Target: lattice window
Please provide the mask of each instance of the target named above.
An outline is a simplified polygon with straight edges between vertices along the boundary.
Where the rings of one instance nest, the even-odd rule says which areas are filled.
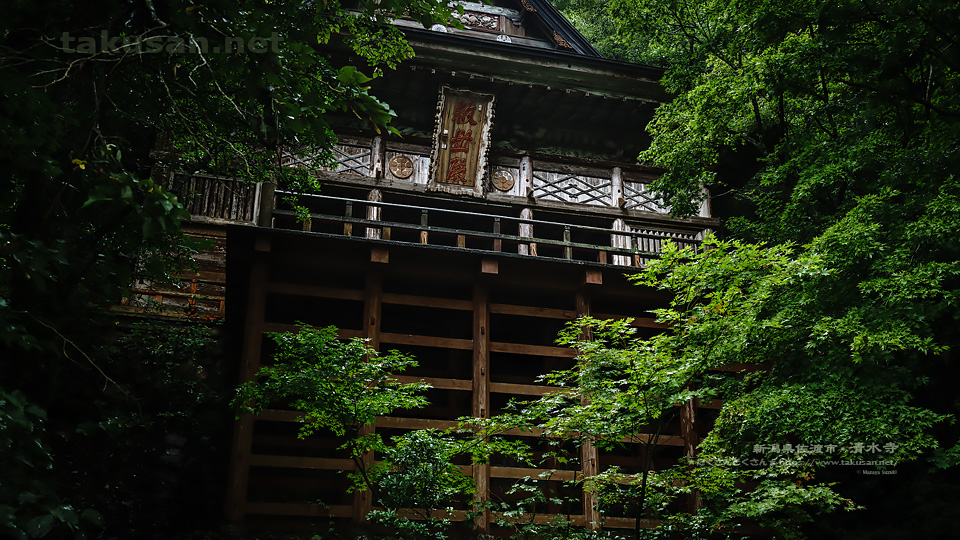
[[[307,152],[298,154],[285,153],[281,161],[284,166],[308,168],[356,174],[362,176],[370,176],[372,150],[368,147],[340,144],[333,148],[335,159],[335,167],[325,167],[318,161],[318,155]]]
[[[585,176],[569,175],[561,173],[552,173],[540,171],[533,174],[533,196],[538,199],[551,200],[593,205],[610,206],[612,183],[610,179]]]
[[[654,194],[646,189],[646,184],[624,181],[623,185],[625,204],[622,206],[626,209],[637,210],[643,210],[661,214],[665,214],[669,213],[669,207],[666,206],[661,199],[655,197]]]

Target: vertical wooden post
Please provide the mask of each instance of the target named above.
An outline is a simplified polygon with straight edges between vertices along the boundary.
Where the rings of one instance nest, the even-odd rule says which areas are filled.
[[[622,169],[619,167],[613,167],[611,175],[611,206],[616,207],[622,207],[626,202],[624,195],[624,192],[622,176]]]
[[[493,225],[493,234],[497,236],[493,239],[493,251],[499,252],[502,251],[502,240],[499,236],[501,233],[501,220],[499,217],[495,217]]]
[[[564,259],[572,259],[572,248],[569,244],[571,243],[571,230],[570,226],[564,226],[563,235],[563,241],[565,245],[564,250]]]
[[[680,417],[681,433],[684,445],[684,457],[690,460],[694,459],[696,455],[696,448],[699,443],[699,437],[696,429],[695,420],[695,401],[691,399],[681,405],[680,410]],[[687,498],[687,504],[689,511],[696,512],[700,505],[700,500],[699,493],[692,491]]]
[[[534,231],[532,223],[526,223],[520,222],[518,229],[518,235],[522,238],[533,238]],[[531,255],[536,256],[536,244],[531,242],[532,243],[520,243],[518,247],[518,253],[524,255]],[[522,208],[520,216],[521,219],[529,220],[533,219],[533,210],[530,208]]]
[[[364,295],[364,316],[362,332],[362,336],[368,340],[368,346],[378,351],[380,347],[380,337],[382,294],[382,274],[380,269],[374,267],[369,270],[367,276]],[[368,490],[361,491],[357,490],[354,494],[353,513],[353,520],[356,525],[365,521],[367,515],[372,509],[372,493]],[[361,428],[359,435],[371,434],[375,429],[375,424],[371,423]],[[371,451],[363,456],[364,464],[371,465],[374,459],[374,455]]]
[[[420,222],[421,226],[426,227],[428,226],[428,209],[421,209],[421,218]],[[428,231],[424,230],[420,230],[420,244],[428,244]]]
[[[596,448],[591,440],[586,440],[581,449],[582,474],[584,478],[599,475],[599,456]],[[595,494],[583,491],[583,502],[585,522],[590,530],[598,530],[600,518]],[[576,309],[578,317],[591,315],[589,301],[582,291],[576,294]],[[589,328],[585,328],[580,339],[589,339],[593,336]]]
[[[474,327],[473,332],[473,359],[472,416],[480,418],[490,418],[490,377],[489,373],[490,361],[489,345],[490,341],[489,332],[490,317],[488,292],[485,284],[475,284],[473,295]],[[476,502],[481,504],[489,500],[490,480],[490,464],[473,464],[473,476],[476,487]],[[490,524],[490,512],[486,510],[476,518],[475,528],[484,532],[489,532]]]
[[[259,236],[254,239],[255,258],[252,264],[247,287],[248,292],[244,326],[243,343],[241,355],[240,378],[241,383],[254,380],[261,366],[261,356],[267,284],[269,278],[267,264],[264,255],[270,251],[269,237]],[[226,519],[233,523],[242,523],[245,517],[254,421],[253,415],[245,415],[235,422],[230,463],[229,481],[226,508]]]
[[[367,206],[366,219],[373,221],[378,221],[382,219],[382,207],[371,204]],[[373,227],[366,227],[366,238],[370,238],[381,239],[381,229]],[[368,200],[372,202],[382,202],[382,192],[378,189],[372,189],[368,195]]]
[[[384,147],[381,135],[378,135],[373,137],[371,149],[370,176],[374,178],[383,178],[383,172]]]
[[[518,191],[521,196],[533,197],[533,166],[530,156],[522,156],[519,169]]]
[[[275,207],[275,196],[276,184],[272,181],[262,182],[259,185],[257,209],[256,224],[261,227],[272,228],[273,217],[272,212]]]
[[[353,201],[347,201],[345,208],[345,218],[353,218]],[[352,236],[353,230],[353,224],[349,222],[344,222],[343,229],[343,234],[346,236]]]

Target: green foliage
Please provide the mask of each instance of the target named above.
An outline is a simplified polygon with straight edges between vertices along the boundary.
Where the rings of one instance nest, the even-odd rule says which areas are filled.
[[[167,434],[188,447],[169,446],[170,453],[196,451],[206,457],[216,444],[194,440],[192,427],[210,428],[208,407],[220,402],[215,382],[198,374],[204,362],[166,355],[179,341],[189,353],[192,339],[177,331],[170,341],[141,334],[153,349],[132,352],[142,364],[117,362],[115,322],[102,308],[120,301],[135,277],[167,282],[203,245],[184,236],[179,225],[189,217],[183,206],[187,194],[168,184],[164,170],[224,176],[256,183],[273,177],[284,186],[303,191],[317,188],[303,171],[277,167],[280,149],[329,157],[334,141],[329,116],[351,114],[378,130],[387,129],[394,112],[369,93],[369,82],[412,55],[399,30],[382,23],[405,14],[427,24],[448,18],[446,2],[391,0],[344,5],[339,2],[191,2],[176,0],[35,3],[19,0],[5,4],[0,27],[0,166],[4,170],[0,198],[0,379],[21,389],[49,413],[52,428],[41,435],[60,461],[71,465],[54,473],[71,477],[57,488],[81,501],[103,504],[117,536],[138,535],[129,529],[152,530],[163,519],[170,489],[158,490],[145,479],[162,475],[132,473],[123,480],[101,482],[110,475],[108,456],[121,455],[120,447],[148,462],[144,455],[164,446]],[[154,512],[136,508],[140,496],[119,491],[140,489],[161,493]],[[338,43],[354,61],[334,60],[321,54],[321,47]],[[111,450],[98,455],[87,446],[65,443],[86,437],[86,444],[103,444]],[[138,398],[145,412],[134,411]]]
[[[52,416],[48,440],[57,462],[57,493],[76,507],[93,507],[102,513],[104,533],[124,537],[148,535],[179,536],[186,530],[213,530],[219,526],[230,436],[229,390],[233,388],[219,346],[217,325],[162,321],[141,321],[130,327],[118,323],[113,333],[104,335],[104,355],[98,358],[99,367],[115,381],[105,388],[99,373],[92,369],[73,375],[71,397],[87,405],[80,408],[73,401],[70,409],[59,408]]]
[[[943,22],[960,16],[956,2],[883,0],[859,2],[695,2],[687,0],[616,0],[572,4],[616,19],[602,24],[623,33],[610,41],[641,42],[642,54],[668,68],[665,82],[676,98],[659,109],[648,129],[654,140],[639,159],[668,170],[654,185],[678,216],[696,213],[704,184],[713,191],[712,208],[725,220],[721,233],[738,241],[710,239],[702,253],[669,249],[638,281],[676,294],[673,304],[658,314],[674,331],[657,342],[663,354],[693,367],[698,391],[725,401],[687,482],[699,486],[705,502],[695,521],[722,528],[750,521],[769,525],[785,538],[804,534],[796,525],[838,508],[856,509],[848,494],[868,505],[859,528],[892,537],[910,535],[920,524],[903,513],[873,512],[870,507],[889,507],[851,466],[829,464],[832,459],[882,459],[896,464],[888,472],[909,471],[917,480],[883,477],[887,484],[936,491],[949,484],[959,432],[953,422],[960,407],[947,380],[956,378],[959,221],[960,68],[956,48],[960,33]],[[758,364],[765,369],[752,374],[710,373],[709,368]],[[833,452],[783,453],[783,444],[794,448],[833,445]],[[861,448],[870,443],[884,448],[871,456]],[[858,528],[850,523],[838,537],[849,537]],[[818,524],[820,536],[830,527]]]
[[[429,387],[421,383],[399,383],[390,376],[416,365],[413,359],[396,351],[381,355],[359,338],[340,342],[335,327],[317,328],[303,325],[298,333],[268,333],[277,347],[273,365],[262,367],[258,375],[260,380],[246,382],[238,388],[235,403],[244,414],[256,413],[270,406],[279,404],[305,413],[299,436],[305,437],[317,432],[329,430],[337,437],[355,438],[363,426],[397,409],[417,408],[426,405],[426,400],[417,393]],[[361,445],[353,453],[358,456],[372,448]]]
[[[569,484],[595,494],[601,511],[625,510],[637,518],[658,518],[674,514],[669,507],[682,492],[673,486],[674,473],[653,471],[653,459],[666,425],[678,422],[678,405],[703,394],[700,390],[693,390],[690,384],[703,370],[701,364],[671,353],[671,335],[665,334],[646,340],[638,338],[630,320],[602,320],[584,317],[566,326],[557,340],[559,344],[573,347],[579,352],[574,367],[542,376],[545,382],[562,388],[536,400],[511,403],[510,412],[485,420],[471,420],[480,435],[495,443],[497,434],[515,429],[539,431],[547,449],[535,452],[529,447],[503,447],[513,453],[513,459],[538,467],[562,466],[579,463],[581,448],[589,445],[604,451],[617,450],[632,457],[634,472],[629,473],[613,468]],[[533,521],[538,508],[548,503],[562,506],[579,505],[579,501],[568,501],[562,495],[544,490],[539,482],[553,476],[547,473],[544,478],[525,478],[514,486],[513,493],[523,495],[517,499],[500,502],[493,507],[500,511],[502,525],[514,528],[518,538],[535,538],[542,534],[586,534],[562,519],[545,527]]]
[[[91,525],[102,525],[103,519],[99,512],[89,509],[81,511],[61,500],[56,492],[50,471],[54,465],[53,455],[43,441],[44,423],[46,412],[35,404],[30,403],[20,391],[8,392],[0,389],[0,470],[4,471],[3,480],[0,485],[0,531],[6,538],[43,538],[55,534],[74,533],[82,536],[81,521]]]
[[[376,486],[377,502],[383,509],[372,510],[367,516],[372,522],[387,525],[394,530],[397,538],[404,539],[448,538],[449,527],[454,520],[453,510],[457,503],[463,504],[474,489],[472,480],[464,475],[454,463],[454,459],[463,451],[463,442],[433,430],[415,430],[394,438],[391,445],[383,449],[382,459],[369,472],[370,481]]]
[[[341,449],[347,450],[357,469],[350,475],[356,489],[371,490],[378,509],[369,514],[371,521],[390,526],[398,539],[444,538],[452,519],[454,505],[473,492],[472,482],[452,463],[455,457],[468,451],[469,444],[452,436],[428,430],[414,431],[384,442],[378,433],[363,433],[364,426],[395,410],[424,407],[428,401],[419,393],[429,387],[422,383],[399,383],[391,376],[417,365],[413,359],[396,351],[381,355],[359,338],[340,341],[334,327],[318,328],[302,326],[298,333],[269,333],[277,348],[272,365],[261,368],[257,381],[249,381],[238,388],[235,404],[242,413],[256,413],[268,407],[287,407],[305,413],[299,437],[331,433],[342,440]],[[377,463],[371,462],[375,451],[379,454]]]

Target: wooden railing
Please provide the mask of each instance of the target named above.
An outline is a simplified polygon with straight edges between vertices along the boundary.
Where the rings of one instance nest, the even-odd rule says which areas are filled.
[[[311,194],[298,196],[302,202],[321,201],[327,210],[323,213],[309,212],[307,221],[300,221],[304,216],[291,210],[272,209],[271,219],[262,220],[260,224],[283,228],[300,228],[306,230],[430,245],[568,260],[586,261],[611,265],[640,267],[657,258],[667,241],[699,251],[704,231],[697,229],[659,229],[654,226],[625,223],[621,219],[611,220],[611,227],[607,228],[495,214]],[[288,196],[293,194],[277,190],[277,196]]]
[[[197,216],[246,223],[253,223],[257,220],[258,202],[262,184],[246,182],[224,177],[169,171],[166,177],[165,187],[177,195],[178,199],[192,216]]]

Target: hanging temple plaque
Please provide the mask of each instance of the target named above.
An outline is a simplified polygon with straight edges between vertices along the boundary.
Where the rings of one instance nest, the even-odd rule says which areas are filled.
[[[443,86],[440,93],[433,145],[429,189],[455,194],[483,196],[483,178],[489,144],[489,135],[493,114],[494,96]]]

